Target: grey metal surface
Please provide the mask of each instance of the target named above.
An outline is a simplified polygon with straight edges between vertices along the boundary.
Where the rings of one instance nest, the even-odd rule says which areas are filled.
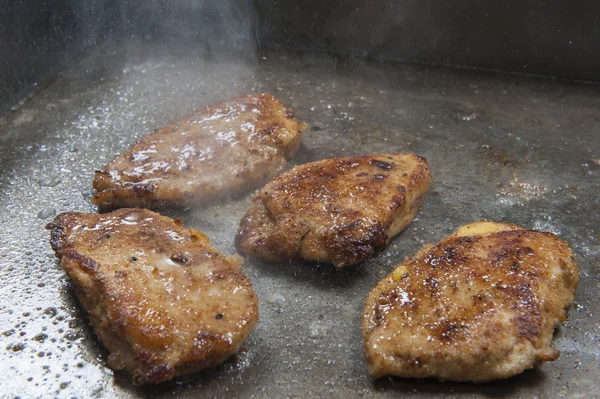
[[[94,54],[67,72],[0,123],[0,394],[7,397],[216,397],[431,397],[458,398],[519,397],[599,397],[600,329],[598,322],[600,191],[600,87],[385,64],[370,64],[321,56],[268,54],[256,65],[211,62],[191,53],[167,57],[158,49],[139,50],[139,45],[131,45]],[[133,387],[127,375],[110,371],[105,365],[106,353],[98,342],[50,248],[44,225],[62,211],[96,211],[90,203],[92,174],[145,133],[178,118],[207,103],[251,92],[272,92],[309,124],[293,164],[352,154],[412,151],[429,159],[434,179],[428,198],[414,222],[373,260],[336,273],[331,266],[302,263],[267,265],[246,260],[243,265],[260,299],[260,322],[237,359],[190,378],[153,387]],[[359,321],[366,292],[396,265],[427,242],[438,241],[460,225],[485,218],[554,232],[569,242],[578,257],[581,281],[569,321],[557,331],[555,343],[562,356],[556,361],[506,381],[479,385],[417,381],[395,378],[372,381],[367,372],[360,341]],[[250,196],[179,214],[186,224],[206,232],[220,251],[231,254],[237,225],[248,206]]]
[[[283,47],[415,63],[438,64],[600,81],[600,3],[591,1],[533,0],[512,0],[497,2],[474,0],[394,0],[332,0],[328,1],[312,0],[279,1],[263,0],[182,0],[178,1],[156,0],[107,1],[103,0],[0,0],[0,114],[63,70],[65,65],[79,59],[80,55],[109,40],[127,40],[133,37],[150,42],[158,40],[169,41],[173,47],[215,54],[241,53],[253,57],[256,48]]]
[[[82,55],[108,42],[129,40],[133,37],[148,42],[160,40],[169,42],[171,47],[184,50],[192,48],[195,53],[201,52],[214,55],[225,55],[234,54],[254,57],[258,45],[256,12],[252,0],[188,0],[173,2],[162,0],[139,0],[117,1],[95,0],[60,0],[56,1],[36,0],[0,0],[0,83],[0,116],[16,104],[22,102],[39,87],[43,87],[48,81],[57,76],[70,64],[81,59]]]
[[[600,81],[600,32],[597,27],[600,19],[600,3],[585,1],[566,2],[558,0],[507,0],[499,2],[474,0],[331,0],[325,2],[318,0],[280,1],[255,0],[260,21],[261,39],[267,45],[277,43],[294,48],[317,49],[330,53],[352,54],[378,59],[501,70],[529,74],[539,74]]]
[[[64,0],[54,2],[17,0],[0,0],[0,69],[0,116],[4,114],[15,102],[23,100],[26,96],[35,90],[37,85],[43,83],[49,75],[53,75],[60,71],[64,65],[77,55],[76,49],[82,46],[80,42],[76,41],[76,26],[71,8],[65,6]]]

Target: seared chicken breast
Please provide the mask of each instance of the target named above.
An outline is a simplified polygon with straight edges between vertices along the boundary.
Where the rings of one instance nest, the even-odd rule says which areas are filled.
[[[158,208],[169,205],[179,207],[205,203],[226,196],[232,196],[247,192],[279,173],[298,148],[302,131],[306,125],[297,122],[289,108],[285,108],[276,98],[269,94],[262,94],[243,97],[209,106],[142,138],[128,151],[111,162],[102,170],[96,172],[92,186],[98,191],[91,201],[102,209],[125,207],[139,207]]]
[[[125,369],[132,374],[136,383],[158,383],[175,377],[219,364],[236,352],[259,318],[257,299],[249,281],[239,269],[239,258],[225,257],[209,244],[209,239],[201,232],[184,227],[180,221],[170,219],[148,210],[126,208],[107,214],[62,213],[46,227],[51,230],[51,245],[74,286],[76,295],[88,313],[90,321],[101,340],[109,351],[108,365],[115,370]]]
[[[348,266],[372,257],[375,252],[386,246],[390,238],[405,228],[411,221],[424,200],[430,181],[429,167],[425,159],[413,154],[384,154],[331,159],[300,165],[268,182],[257,194],[250,209],[241,222],[236,238],[237,249],[246,255],[268,262],[282,262],[298,257],[313,261],[330,262],[337,268]]]
[[[514,225],[485,222],[478,222],[463,227],[437,244],[426,246],[413,257],[401,264],[370,292],[365,303],[362,325],[363,342],[370,372],[375,377],[390,375],[405,377],[435,377],[441,380],[480,382],[511,377],[542,362],[556,359],[560,353],[550,346],[554,329],[566,319],[566,310],[573,301],[578,281],[578,272],[575,259],[567,244],[553,234],[523,229]]]

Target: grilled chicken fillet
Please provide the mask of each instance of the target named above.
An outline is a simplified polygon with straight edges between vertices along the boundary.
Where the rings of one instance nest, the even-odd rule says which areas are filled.
[[[92,186],[98,191],[91,201],[102,209],[125,207],[141,207],[158,208],[169,205],[180,207],[208,202],[212,200],[244,193],[279,173],[298,148],[302,131],[305,126],[297,121],[289,108],[285,107],[269,93],[238,98],[206,107],[168,126],[162,128],[142,138],[128,151],[111,162],[102,170],[96,172]]]
[[[258,315],[257,299],[248,280],[239,269],[239,259],[225,257],[210,246],[208,238],[199,231],[186,228],[179,222],[145,209],[124,209],[106,214],[63,213],[46,227],[51,230],[51,244],[61,264],[73,283],[76,295],[87,311],[91,322],[102,342],[110,352],[108,363],[112,369],[124,369],[133,374],[135,383],[156,383],[219,364],[235,353],[255,325]]]
[[[426,246],[413,257],[400,265],[371,291],[366,300],[362,325],[363,342],[370,371],[375,378],[390,375],[406,377],[435,377],[441,380],[480,382],[511,377],[542,362],[556,359],[560,353],[550,346],[554,329],[566,319],[566,310],[573,301],[578,280],[578,272],[575,259],[567,244],[553,234],[523,229],[513,225],[484,222],[478,222],[463,227],[437,244]]]
[[[372,257],[374,253],[386,246],[390,238],[402,230],[411,222],[424,199],[430,180],[429,168],[425,159],[413,154],[385,154],[329,159],[298,166],[267,183],[257,194],[250,209],[241,222],[236,239],[238,251],[266,262],[279,262],[298,257],[313,261],[331,262],[337,269]]]

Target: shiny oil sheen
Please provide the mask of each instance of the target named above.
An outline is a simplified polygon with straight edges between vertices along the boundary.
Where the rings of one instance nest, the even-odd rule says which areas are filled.
[[[158,49],[136,46],[99,50],[72,68],[0,122],[0,321],[0,389],[5,395],[114,398],[131,398],[146,395],[161,398],[221,397],[226,394],[242,398],[302,397],[393,398],[510,398],[593,396],[598,394],[600,335],[598,302],[600,253],[598,207],[599,178],[600,87],[526,78],[361,61],[323,55],[265,53],[258,64],[211,62],[192,52],[168,58]],[[246,342],[247,352],[221,366],[178,381],[151,388],[134,388],[126,373],[114,373],[105,366],[107,358],[52,251],[44,226],[60,213],[70,211],[97,212],[91,203],[93,174],[136,142],[143,134],[166,125],[202,107],[239,95],[272,92],[308,126],[291,166],[333,157],[392,152],[414,152],[428,159],[433,175],[430,191],[416,219],[377,256],[365,264],[335,272],[333,267],[300,262],[271,266],[245,259],[242,265],[260,300],[260,321]],[[369,377],[361,342],[360,321],[365,297],[378,281],[429,242],[437,242],[463,225],[484,218],[552,232],[568,242],[578,259],[581,281],[567,322],[558,328],[553,345],[562,353],[558,360],[500,383],[477,385],[391,378],[374,381]],[[254,193],[245,197],[169,214],[206,233],[220,253],[234,254],[234,235]],[[527,187],[538,187],[533,196]]]

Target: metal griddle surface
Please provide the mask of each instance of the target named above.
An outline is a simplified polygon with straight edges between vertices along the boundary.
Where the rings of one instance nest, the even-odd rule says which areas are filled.
[[[9,397],[139,397],[390,397],[518,397],[600,397],[599,261],[600,87],[484,74],[334,59],[324,55],[266,55],[256,64],[208,61],[187,53],[167,57],[159,51],[135,51],[131,48],[98,52],[66,72],[0,123],[0,290],[0,393]],[[96,338],[50,248],[44,225],[61,211],[96,211],[90,202],[92,173],[130,146],[137,138],[202,106],[249,92],[272,92],[309,125],[293,164],[356,154],[412,151],[429,159],[434,179],[428,198],[413,223],[373,260],[336,273],[331,266],[297,262],[270,266],[246,260],[243,266],[260,299],[260,321],[238,358],[190,378],[152,387],[133,387],[128,376],[106,368],[106,352]],[[373,381],[368,375],[360,341],[359,323],[365,294],[398,263],[428,242],[436,242],[463,224],[482,219],[507,222],[555,233],[570,243],[579,260],[581,281],[568,322],[557,331],[554,344],[562,353],[558,360],[505,381],[479,385],[391,378]],[[234,253],[234,233],[248,206],[249,196],[184,213],[165,212],[210,235],[214,246],[225,253]]]

